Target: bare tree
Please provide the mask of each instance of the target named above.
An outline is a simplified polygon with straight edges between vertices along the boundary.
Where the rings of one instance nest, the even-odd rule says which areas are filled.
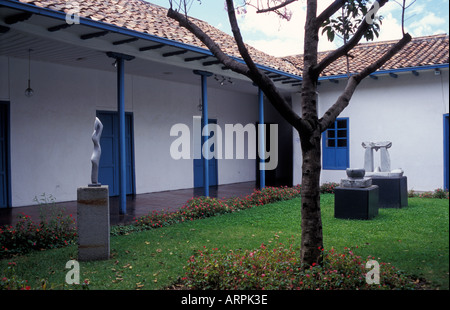
[[[367,0],[335,0],[321,13],[317,14],[317,0],[307,0],[305,27],[303,80],[301,90],[301,104],[302,114],[298,115],[279,92],[273,82],[265,73],[258,69],[243,41],[236,17],[236,10],[233,0],[226,0],[226,7],[231,27],[238,50],[245,64],[238,62],[223,52],[219,45],[214,42],[206,33],[187,17],[186,9],[194,0],[169,0],[170,6],[167,16],[177,21],[181,26],[186,28],[205,44],[215,57],[228,68],[249,78],[260,88],[271,103],[287,122],[299,132],[302,154],[301,229],[301,259],[305,266],[321,263],[321,250],[323,242],[320,202],[321,134],[334,123],[339,114],[347,107],[356,88],[362,80],[377,70],[411,41],[411,36],[407,33],[380,58],[358,73],[349,76],[345,89],[332,106],[319,118],[317,107],[317,89],[319,76],[327,67],[339,58],[346,55],[360,42],[363,37],[370,39],[378,35],[379,24],[374,22],[377,11],[386,4],[389,0],[377,0],[369,8]],[[318,46],[320,29],[328,34],[330,40],[336,31],[345,37],[345,42],[342,46],[331,52],[319,62],[318,57]],[[256,6],[260,12],[268,12],[275,11],[281,16],[290,16],[284,11],[280,11],[297,0],[258,0]],[[339,30],[338,19],[333,17],[337,14],[342,14],[343,9],[342,26]],[[243,6],[248,5],[251,1],[243,1]],[[180,13],[180,9],[184,10],[184,14]],[[350,19],[357,22],[350,23]]]

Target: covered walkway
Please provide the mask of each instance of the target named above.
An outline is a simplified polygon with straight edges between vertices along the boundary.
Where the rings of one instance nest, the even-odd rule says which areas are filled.
[[[131,223],[135,217],[139,217],[155,210],[165,210],[174,211],[181,208],[190,198],[203,195],[203,188],[185,189],[127,196],[127,214],[122,215],[119,211],[119,197],[110,197],[110,215],[111,225],[126,224]],[[220,199],[224,198],[239,197],[243,197],[252,193],[257,186],[255,182],[240,183],[214,186],[210,187],[209,196]],[[4,209],[0,209],[0,226],[7,225],[14,225],[17,221],[18,215],[21,213],[31,216],[32,220],[38,222],[42,207],[35,205],[31,206],[19,207]],[[77,213],[77,201],[57,203],[56,206],[64,209],[65,214],[71,214],[76,221]]]

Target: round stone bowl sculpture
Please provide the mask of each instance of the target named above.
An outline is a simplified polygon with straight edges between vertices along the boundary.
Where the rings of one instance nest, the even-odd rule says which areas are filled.
[[[346,173],[349,178],[356,179],[360,179],[364,178],[365,174],[365,169],[349,168],[347,168],[346,171]]]

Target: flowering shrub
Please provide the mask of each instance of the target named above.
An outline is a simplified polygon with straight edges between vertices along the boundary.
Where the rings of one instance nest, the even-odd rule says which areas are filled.
[[[255,190],[253,193],[242,198],[233,198],[220,200],[216,198],[208,197],[198,197],[192,198],[183,206],[179,210],[170,212],[168,211],[153,211],[148,214],[135,219],[133,226],[114,226],[110,228],[113,235],[121,235],[136,231],[159,228],[177,223],[196,220],[227,213],[229,213],[283,200],[293,199],[300,196],[301,187],[299,185],[294,187],[267,187],[260,190]]]
[[[433,192],[427,191],[429,192],[415,192],[414,190],[410,190],[408,193],[408,197],[413,198],[413,197],[424,198],[428,198],[445,199],[449,199],[449,192],[450,191],[439,188]]]
[[[258,206],[267,204],[279,201],[292,199],[300,196],[301,190],[301,185],[296,185],[298,186],[290,187],[285,186],[279,187],[266,187],[260,190],[256,190],[251,194],[243,198],[243,203],[249,207]]]
[[[325,194],[327,193],[334,194],[334,189],[340,185],[339,183],[331,182],[327,183],[323,183],[320,187],[320,193]]]
[[[48,218],[44,218],[37,224],[31,220],[30,216],[23,214],[19,214],[19,219],[15,226],[8,226],[0,227],[0,259],[27,253],[33,250],[47,249],[65,246],[75,241],[76,231],[75,222],[71,215],[64,217],[62,210],[60,210]]]
[[[297,251],[294,250],[292,244],[286,247],[281,242],[273,245],[261,245],[257,250],[241,250],[222,252],[216,248],[210,250],[205,247],[196,254],[190,257],[185,267],[185,276],[181,278],[181,284],[190,289],[216,289],[220,290],[231,289],[267,289],[294,290],[341,289],[345,290],[352,289],[410,289],[414,288],[412,281],[389,264],[380,263],[380,285],[370,285],[366,283],[366,275],[365,262],[358,256],[354,255],[350,249],[345,248],[343,253],[338,253],[333,250],[323,252],[323,264],[302,268]]]
[[[9,262],[6,270],[2,271],[2,276],[0,279],[0,290],[30,290],[31,288],[28,284],[28,280],[22,280],[18,279],[16,275],[15,270],[16,263],[14,262]]]

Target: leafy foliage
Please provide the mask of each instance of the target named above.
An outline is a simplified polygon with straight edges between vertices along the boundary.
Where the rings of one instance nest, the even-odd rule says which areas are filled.
[[[439,188],[431,192],[432,191],[422,192],[415,192],[414,190],[410,190],[408,193],[408,195],[411,199],[413,197],[424,198],[428,198],[445,199],[449,199],[449,192],[450,191]]]
[[[323,35],[326,32],[328,40],[332,42],[337,35],[345,41],[349,40],[350,38],[356,31],[365,18],[370,21],[368,30],[362,35],[366,40],[370,41],[379,36],[380,26],[381,26],[383,17],[375,15],[375,10],[370,10],[369,12],[368,5],[372,2],[365,0],[350,0],[345,2],[340,13],[338,13],[324,21],[324,22],[321,26]],[[369,16],[366,14],[372,14]]]
[[[218,248],[208,249],[205,246],[189,259],[185,268],[185,276],[181,278],[181,284],[190,289],[246,290],[253,289],[286,290],[348,290],[363,289],[367,290],[376,289],[414,289],[414,282],[390,264],[380,262],[380,284],[367,284],[366,279],[367,270],[364,261],[360,256],[355,255],[351,249],[345,248],[342,254],[332,249],[328,251],[322,251],[323,265],[314,265],[307,268],[301,265],[299,256],[292,244],[287,246],[282,243],[275,243],[267,245],[263,244],[256,250],[232,250],[222,253]],[[373,256],[366,259],[371,260]]]
[[[140,231],[168,226],[173,224],[207,218],[212,216],[239,211],[275,202],[299,197],[301,192],[301,186],[289,187],[266,187],[260,190],[256,190],[251,194],[244,197],[238,197],[220,200],[220,199],[209,197],[195,197],[191,199],[177,211],[153,211],[146,215],[137,218],[132,226],[115,226],[111,228],[112,235],[123,235],[135,231]]]
[[[329,182],[327,183],[323,183],[320,187],[320,193],[325,194],[327,193],[334,194],[334,192],[335,188],[339,186],[339,183],[333,182]]]
[[[0,259],[10,257],[14,255],[21,255],[34,250],[48,249],[61,247],[75,242],[77,234],[76,232],[75,221],[71,215],[65,215],[63,209],[56,206],[54,197],[43,194],[40,199],[34,198],[40,204],[41,210],[41,214],[39,223],[32,221],[31,217],[23,213],[19,214],[17,223],[13,226],[12,225],[0,227]]]
[[[5,271],[4,269],[3,272],[4,273],[0,279],[0,290],[30,290],[31,288],[27,280],[23,280],[18,278],[15,271],[16,263],[17,262],[8,262],[8,265]]]

